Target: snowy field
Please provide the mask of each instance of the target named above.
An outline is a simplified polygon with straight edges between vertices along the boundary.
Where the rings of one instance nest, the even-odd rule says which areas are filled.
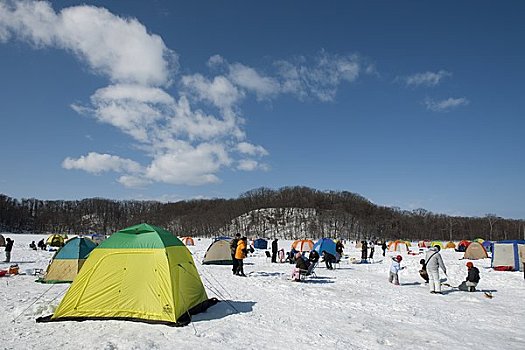
[[[372,264],[361,265],[348,263],[351,259],[360,257],[360,251],[347,245],[345,249],[346,260],[335,270],[328,270],[322,265],[316,269],[317,277],[302,283],[291,282],[290,277],[292,264],[272,264],[266,258],[263,251],[257,251],[245,260],[246,278],[231,275],[231,266],[204,266],[200,264],[211,239],[196,240],[196,246],[189,247],[209,296],[226,300],[193,317],[193,323],[182,328],[123,321],[102,321],[35,323],[37,317],[51,314],[63,296],[69,284],[46,285],[34,282],[35,276],[21,275],[0,278],[0,348],[9,349],[284,349],[525,349],[525,283],[521,272],[497,272],[490,269],[490,259],[473,262],[481,271],[480,289],[492,291],[494,297],[488,300],[482,292],[466,293],[444,287],[444,295],[431,295],[418,274],[420,255],[403,254],[402,265],[408,267],[400,273],[401,286],[394,286],[387,281],[391,252],[383,259],[380,248],[376,247],[376,261]],[[45,236],[5,234],[15,240],[11,263],[18,263],[21,272],[35,268],[45,269],[54,252],[29,250],[28,244],[33,240],[37,242]],[[460,260],[463,254],[446,249],[442,254],[447,267],[450,285],[458,285],[466,276],[465,260]],[[290,242],[280,241],[280,247],[290,250]],[[0,262],[0,269],[7,269],[10,264]],[[0,255],[3,262],[4,254],[2,248]]]

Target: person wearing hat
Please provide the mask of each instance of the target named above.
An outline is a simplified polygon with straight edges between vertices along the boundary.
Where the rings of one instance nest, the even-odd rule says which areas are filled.
[[[401,255],[397,255],[397,256],[392,258],[392,264],[390,268],[389,275],[389,281],[390,283],[394,283],[396,285],[400,285],[399,280],[398,272],[406,267],[400,267],[400,262],[402,261],[402,257]]]
[[[469,261],[469,262],[465,263],[468,270],[468,274],[465,281],[464,280],[458,288],[463,291],[473,292],[477,289],[474,288],[478,285],[480,278],[479,268],[474,267],[473,263]]]

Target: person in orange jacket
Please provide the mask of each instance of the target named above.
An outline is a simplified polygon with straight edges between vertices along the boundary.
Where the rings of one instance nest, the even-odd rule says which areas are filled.
[[[244,273],[243,266],[243,260],[246,258],[247,254],[247,237],[242,237],[238,242],[236,251],[235,255],[235,259],[238,261],[238,265],[236,275],[247,277]]]

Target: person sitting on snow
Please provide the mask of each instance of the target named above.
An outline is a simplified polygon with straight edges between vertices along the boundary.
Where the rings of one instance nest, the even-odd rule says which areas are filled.
[[[397,256],[392,258],[392,263],[389,274],[389,281],[390,283],[394,283],[396,285],[400,285],[399,280],[398,272],[403,269],[405,269],[405,267],[400,267],[400,262],[402,261],[402,257],[401,255],[397,255]]]
[[[42,250],[46,250],[46,242],[45,244],[44,239],[42,239],[38,242],[37,246],[38,244],[38,247]]]
[[[35,242],[36,241],[31,241],[33,242],[29,244],[29,247],[34,250],[38,250],[37,249]]]
[[[314,264],[318,262],[320,257],[319,256],[318,252],[315,250],[311,250],[309,254],[309,260],[311,264]]]
[[[468,270],[468,274],[465,281],[464,281],[460,284],[458,288],[463,291],[473,292],[477,289],[474,288],[478,285],[480,278],[479,269],[475,267],[474,267],[473,263],[469,261],[466,264]]]
[[[425,283],[429,283],[429,277],[426,268],[426,264],[425,259],[421,259],[420,262],[421,266],[422,265],[420,270],[419,271],[420,276],[425,280]]]

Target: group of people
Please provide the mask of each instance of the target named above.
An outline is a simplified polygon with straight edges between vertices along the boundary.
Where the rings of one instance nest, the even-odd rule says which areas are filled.
[[[428,249],[425,258],[420,260],[421,268],[419,271],[420,276],[424,279],[425,283],[429,283],[430,294],[442,294],[441,287],[441,282],[439,274],[440,268],[446,276],[447,274],[447,270],[440,253],[440,246],[435,246]],[[475,267],[473,263],[469,261],[466,265],[468,272],[466,279],[458,287],[459,290],[473,292],[480,281],[479,269]],[[392,258],[392,262],[389,274],[389,282],[400,286],[398,273],[407,267],[401,267],[402,255],[398,255]]]

